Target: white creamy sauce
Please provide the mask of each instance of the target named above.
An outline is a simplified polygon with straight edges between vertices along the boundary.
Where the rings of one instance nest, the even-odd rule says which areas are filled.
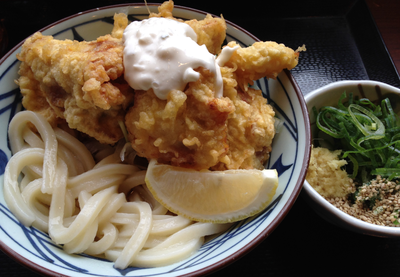
[[[140,21],[135,21],[129,24],[125,30],[123,35],[124,45],[124,55],[125,79],[132,88],[138,90],[147,90],[152,88],[157,97],[161,99],[166,99],[170,91],[175,89],[183,91],[187,83],[197,81],[201,75],[194,70],[200,67],[207,69],[216,76],[215,80],[215,93],[216,97],[222,97],[223,91],[223,85],[220,67],[214,55],[209,53],[205,45],[199,46],[197,43],[197,36],[193,29],[187,24],[170,19],[162,18],[152,18]],[[223,64],[227,59],[229,53],[224,55]]]
[[[237,44],[235,47],[231,47],[227,46],[222,49],[220,54],[219,55],[217,59],[217,63],[220,67],[224,66],[226,62],[230,59],[233,54],[239,47]]]

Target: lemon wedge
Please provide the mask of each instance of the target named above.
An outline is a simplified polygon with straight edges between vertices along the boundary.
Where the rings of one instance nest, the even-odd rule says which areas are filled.
[[[200,171],[167,165],[159,164],[154,159],[150,161],[145,178],[147,186],[157,201],[172,212],[195,221],[219,223],[224,223],[237,221],[254,215],[265,209],[272,200],[278,185],[278,178],[277,171],[272,169],[258,170],[242,170],[210,171],[206,170]]]

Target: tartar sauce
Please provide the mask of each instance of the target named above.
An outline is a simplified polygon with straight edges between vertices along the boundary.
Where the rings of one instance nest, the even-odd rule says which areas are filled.
[[[230,59],[233,54],[239,47],[238,45],[237,45],[233,47],[227,46],[223,48],[216,61],[219,66],[224,66],[226,62]]]
[[[207,69],[216,76],[215,80],[215,93],[216,97],[222,97],[223,85],[220,67],[214,55],[209,52],[205,45],[199,46],[197,43],[197,36],[193,29],[187,24],[170,19],[162,18],[150,18],[140,21],[135,21],[129,24],[125,30],[123,35],[124,45],[124,55],[125,79],[132,88],[138,90],[147,90],[152,88],[156,96],[161,99],[167,99],[169,92],[175,89],[179,90],[183,90],[188,82],[193,82],[198,80],[200,76],[194,69],[201,67]]]

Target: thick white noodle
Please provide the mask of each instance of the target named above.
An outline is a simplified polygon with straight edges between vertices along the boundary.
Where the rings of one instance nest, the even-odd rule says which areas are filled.
[[[97,217],[93,222],[84,229],[76,236],[75,235],[74,239],[69,242],[64,244],[64,247],[63,247],[66,252],[70,254],[75,253],[81,253],[87,249],[94,240],[97,232],[98,226]]]
[[[115,267],[118,268],[123,269],[129,266],[132,262],[135,257],[139,252],[142,248],[149,235],[152,225],[152,216],[151,209],[149,204],[145,202],[134,202],[132,206],[134,212],[140,215],[140,220],[138,225],[134,233],[131,237],[122,251],[121,255],[115,260]]]
[[[151,232],[151,235],[163,236],[167,236],[177,232],[182,229],[188,226],[192,223],[192,221],[181,216],[168,216],[168,218],[164,218],[156,220],[153,220],[153,224]]]
[[[167,236],[158,236],[156,235],[154,236],[150,234],[143,248],[143,249],[147,249],[152,248],[156,246],[161,243],[167,239]]]
[[[89,174],[92,176],[85,176],[87,177],[82,183],[78,183],[74,180],[73,182],[68,182],[68,188],[70,192],[74,198],[78,197],[79,193],[83,190],[91,193],[95,193],[104,189],[120,184],[126,177],[126,175],[118,174],[111,175],[105,176],[107,175],[103,175]],[[100,178],[98,177],[103,176]]]
[[[197,251],[203,243],[204,239],[204,236],[215,234],[225,231],[231,224],[224,224],[222,225],[210,223],[195,223],[173,234],[156,246],[146,250],[141,251],[135,258],[131,264],[140,267],[149,267],[164,266],[184,259],[189,257]]]
[[[42,179],[36,179],[28,184],[22,192],[22,196],[24,200],[28,205],[30,210],[34,213],[35,219],[32,225],[42,231],[47,232],[48,228],[48,210],[49,212],[48,206],[41,205],[40,196],[43,195],[41,191]],[[44,207],[40,211],[39,207]]]
[[[9,125],[9,133],[11,149],[14,154],[26,146],[23,137],[23,132],[29,122],[33,124],[38,131],[45,145],[45,149],[43,165],[43,178],[42,191],[45,193],[51,193],[56,172],[57,158],[57,149],[58,145],[56,136],[51,126],[42,115],[29,111],[25,111],[16,114],[13,118]]]
[[[139,215],[135,214],[122,213],[118,212],[120,213],[116,213],[110,220],[111,223],[119,225],[136,224],[139,222]]]
[[[112,194],[116,192],[116,187],[111,187],[99,192],[92,196],[77,216],[73,223],[68,227],[64,227],[63,222],[65,191],[65,183],[64,188],[58,184],[54,192],[50,208],[49,223],[49,234],[54,241],[59,244],[68,243],[82,232],[86,228],[94,222],[102,209],[108,201]]]
[[[30,148],[40,148],[44,149],[45,148],[45,144],[44,143],[39,136],[35,133],[29,128],[24,128],[22,132],[23,132],[22,135],[23,140],[28,146],[25,146],[24,148],[29,146]],[[20,151],[22,149],[21,147]]]
[[[138,254],[132,263],[135,267],[156,267],[168,265],[185,259],[191,256],[196,253],[204,242],[204,237],[199,237],[183,243],[174,245],[169,248],[165,249],[160,249],[160,251],[146,252],[151,250],[145,250]]]
[[[27,165],[32,164],[36,164],[44,159],[44,149],[33,148],[31,149],[24,149],[12,156],[7,165],[5,169],[4,176],[4,197],[8,207],[13,214],[20,220],[22,224],[28,226],[32,225],[35,218],[34,212],[30,209],[28,204],[23,200],[19,186],[18,178],[23,168]]]
[[[57,128],[53,129],[42,116],[32,112],[26,111],[17,114],[10,123],[9,131],[11,146],[14,153],[6,167],[4,175],[4,196],[9,209],[25,226],[33,226],[49,234],[53,241],[63,246],[67,253],[85,253],[91,255],[103,256],[115,262],[115,267],[121,269],[131,266],[151,267],[167,265],[185,259],[197,251],[202,244],[205,236],[222,232],[230,226],[207,223],[195,223],[183,217],[170,214],[167,209],[157,202],[145,184],[145,176],[146,172],[133,165],[123,163],[121,159],[131,161],[135,154],[131,152],[130,146],[121,141],[114,148],[93,143],[88,148],[66,131]],[[38,132],[34,132],[28,127],[28,123],[32,124]],[[97,165],[91,153],[95,153]]]
[[[129,177],[123,182],[121,183],[119,187],[119,191],[124,192],[122,193],[128,194],[134,187],[139,186],[143,184],[145,184],[145,179],[146,171],[140,171],[134,174],[133,174]]]
[[[126,203],[126,197],[123,193],[119,193],[117,194],[113,194],[108,202],[99,215],[99,224],[104,224],[109,223],[111,218],[114,216],[124,203]]]
[[[97,241],[95,241],[91,242],[90,246],[85,250],[85,253],[89,255],[99,255],[103,253],[112,247],[115,243],[118,237],[118,230],[114,225],[110,223],[107,223],[102,226],[100,226],[98,232],[103,237]]]
[[[60,143],[66,146],[69,150],[73,151],[74,156],[78,159],[83,166],[84,171],[87,171],[91,169],[95,166],[95,162],[89,150],[78,140],[74,137],[65,131],[61,129],[57,128],[55,128],[55,133],[57,138]],[[75,161],[76,163],[76,158]]]

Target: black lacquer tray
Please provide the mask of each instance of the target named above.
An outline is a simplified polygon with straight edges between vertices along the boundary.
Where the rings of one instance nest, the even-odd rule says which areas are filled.
[[[218,15],[222,14],[228,20],[244,28],[262,40],[273,40],[294,48],[305,44],[308,51],[301,53],[299,65],[291,71],[304,95],[331,82],[343,80],[377,80],[400,88],[400,79],[366,4],[363,0],[311,1],[260,1],[205,0],[201,1],[176,0],[175,4],[202,10]],[[371,237],[350,232],[332,225],[321,218],[299,197],[289,214],[270,236],[257,247],[238,261],[211,275],[213,276],[329,276],[333,274],[345,276],[371,276],[379,273],[380,276],[398,276],[398,257],[400,253],[400,240]],[[92,8],[136,1],[58,1],[8,1],[0,0],[0,19],[7,32],[7,43],[0,57],[21,41],[34,32],[64,17]],[[0,252],[0,276],[36,276],[36,275]]]
[[[399,74],[396,70],[368,8],[364,1],[308,1],[292,4],[285,1],[286,5],[295,5],[291,8],[285,7],[292,12],[284,12],[284,3],[277,4],[279,12],[271,16],[269,12],[265,12],[265,18],[255,17],[250,23],[244,20],[243,24],[239,21],[239,25],[248,25],[250,31],[262,40],[270,40],[281,42],[294,49],[305,44],[308,51],[301,53],[299,65],[292,72],[304,95],[322,86],[335,81],[346,80],[377,80],[400,88]]]

